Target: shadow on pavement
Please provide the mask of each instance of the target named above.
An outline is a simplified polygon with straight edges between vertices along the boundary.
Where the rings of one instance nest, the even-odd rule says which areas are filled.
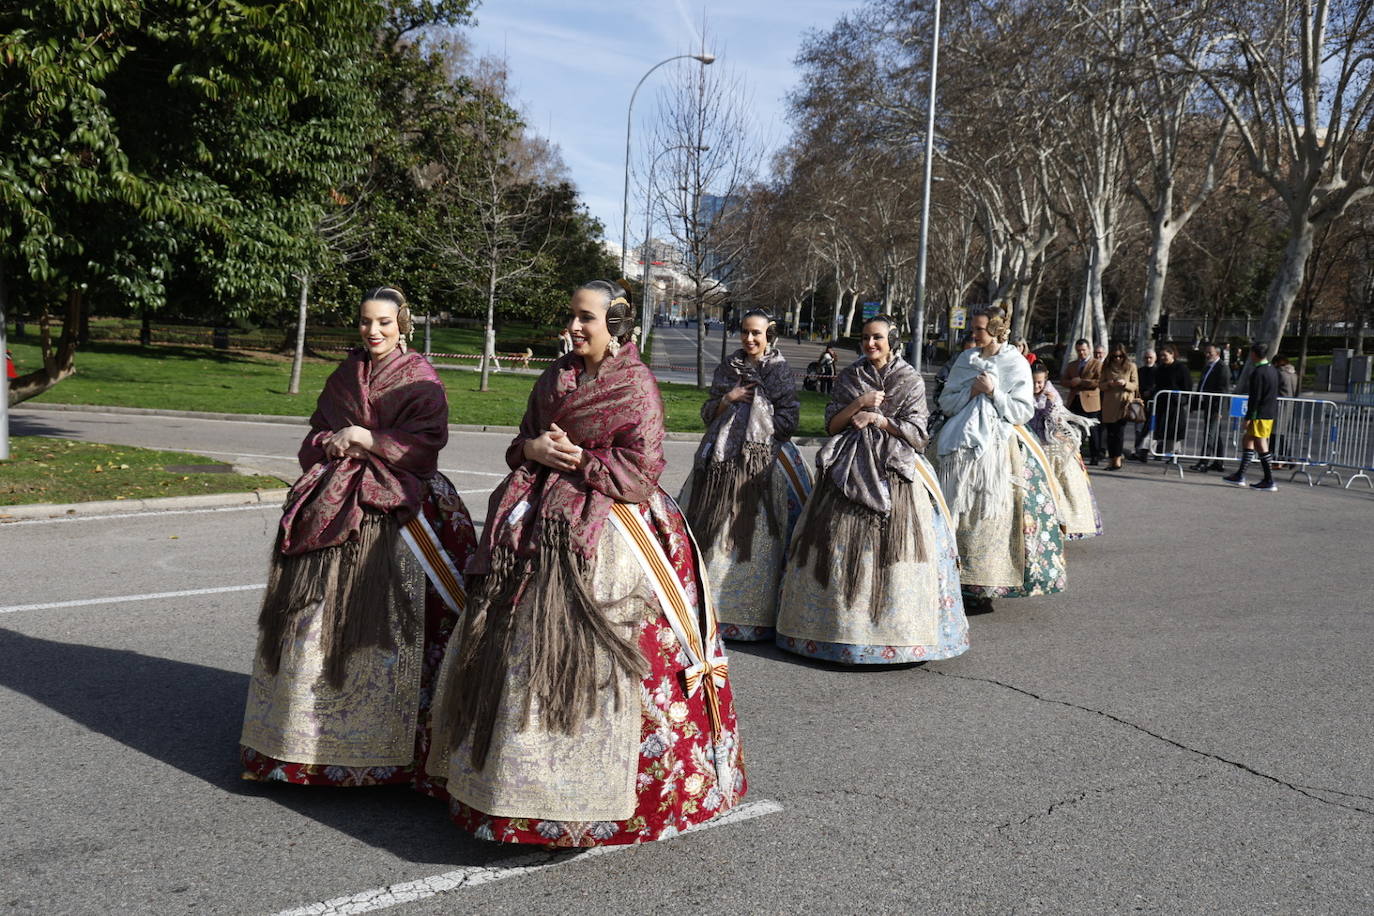
[[[449,822],[444,805],[404,787],[334,788],[252,783],[239,779],[238,742],[248,675],[129,651],[45,640],[0,628],[0,686],[25,695],[75,722],[229,793],[266,799],[407,861],[479,865],[520,853],[521,849],[476,841]]]
[[[61,438],[71,438],[74,434],[71,429],[52,422],[48,419],[25,414],[12,413],[9,418],[10,434],[14,436],[41,436]]]

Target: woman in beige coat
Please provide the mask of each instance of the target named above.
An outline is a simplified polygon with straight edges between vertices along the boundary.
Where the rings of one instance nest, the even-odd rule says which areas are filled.
[[[1102,425],[1106,432],[1106,441],[1109,460],[1106,470],[1118,470],[1122,468],[1124,431],[1129,404],[1139,396],[1139,386],[1137,368],[1129,356],[1124,343],[1116,340],[1112,345],[1109,353],[1102,366],[1099,385],[1102,407]]]

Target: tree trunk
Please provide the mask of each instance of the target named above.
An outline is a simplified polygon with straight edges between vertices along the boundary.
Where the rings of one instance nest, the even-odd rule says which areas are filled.
[[[845,288],[839,277],[838,271],[835,276],[836,288],[836,294],[831,317],[831,326],[830,343],[835,342],[839,337],[840,318],[845,294]]]
[[[1271,353],[1277,353],[1294,303],[1301,289],[1305,276],[1306,265],[1313,247],[1315,235],[1314,228],[1304,213],[1290,219],[1290,235],[1285,248],[1283,260],[1271,284],[1267,298],[1265,312],[1261,322],[1258,340],[1267,343]]]
[[[857,308],[859,296],[859,291],[850,289],[846,294],[849,301],[845,309],[845,316],[843,324],[844,328],[844,337],[850,337],[853,333],[853,324]]]
[[[1025,338],[1029,341],[1029,333],[1032,303],[1032,288],[1030,283],[1021,283],[1016,289],[1013,309],[1011,339],[1014,341]]]
[[[8,365],[4,372],[0,372],[0,462],[10,458],[8,403]],[[4,259],[0,256],[0,353],[8,354],[6,338],[8,306]]]
[[[298,276],[300,287],[298,310],[298,316],[296,336],[288,393],[292,395],[300,394],[300,380],[304,354],[306,338],[308,305],[309,274],[304,272]]]
[[[1304,383],[1307,369],[1310,332],[1310,317],[1313,301],[1310,296],[1304,301],[1301,312],[1301,321],[1302,327],[1300,352],[1298,370],[1299,385],[1300,389]],[[1277,349],[1273,348],[1268,352],[1271,359],[1277,355]]]
[[[1143,312],[1140,318],[1137,343],[1137,356],[1143,365],[1145,350],[1150,348],[1152,328],[1160,319],[1163,297],[1169,264],[1171,247],[1177,230],[1161,212],[1152,215],[1152,233],[1151,246],[1147,258],[1147,278],[1143,303]]]
[[[9,388],[8,405],[12,406],[42,393],[74,374],[74,358],[82,298],[80,291],[74,290],[69,293],[62,334],[55,351],[52,347],[49,316],[45,308],[40,320],[43,361],[42,367],[13,380]]]
[[[704,359],[706,340],[706,329],[705,325],[706,317],[700,281],[697,281],[694,298],[694,307],[696,318],[696,335],[697,339],[696,354],[697,386],[701,390],[707,388],[704,364]]]
[[[497,287],[494,268],[489,278],[488,289],[488,298],[483,349],[483,354],[481,362],[479,391],[486,393],[489,389],[489,380],[491,368],[491,363],[495,356],[494,308]]]
[[[1108,343],[1109,331],[1105,315],[1103,276],[1109,261],[1105,251],[1105,240],[1095,240],[1093,256],[1090,267],[1089,276],[1092,333],[1094,345]]]

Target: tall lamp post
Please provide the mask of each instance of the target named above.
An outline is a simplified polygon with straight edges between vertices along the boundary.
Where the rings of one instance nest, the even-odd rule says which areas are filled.
[[[923,368],[925,333],[925,289],[934,137],[934,126],[940,31],[941,0],[934,0],[932,43],[924,169],[922,212],[919,234],[918,259],[914,308],[914,326],[909,349],[909,361],[919,373]]]
[[[624,172],[624,184],[622,204],[622,226],[620,276],[624,277],[626,273],[628,224],[628,189],[630,174],[630,162],[632,115],[633,106],[637,93],[649,76],[657,69],[671,62],[682,59],[695,59],[705,66],[714,62],[716,56],[709,54],[684,54],[671,57],[657,63],[644,73],[632,92],[627,110],[626,142]]]
[[[709,146],[694,146],[690,144],[679,144],[663,150],[653,158],[648,175],[646,198],[646,212],[644,242],[645,250],[640,251],[643,261],[641,277],[641,314],[639,347],[642,354],[647,343],[651,317],[648,289],[650,262],[647,246],[651,235],[654,176],[657,163],[662,156],[670,152],[681,150],[693,150],[697,152],[709,152]]]

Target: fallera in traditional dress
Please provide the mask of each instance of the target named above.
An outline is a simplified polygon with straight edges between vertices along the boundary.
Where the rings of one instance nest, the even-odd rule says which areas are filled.
[[[428,766],[435,796],[448,798],[453,821],[482,840],[561,847],[631,844],[667,838],[733,808],[746,790],[741,750],[723,650],[689,531],[675,502],[657,486],[663,463],[663,409],[657,385],[631,343],[605,359],[596,378],[583,376],[583,360],[573,353],[556,360],[537,381],[518,435],[506,455],[512,472],[493,494],[481,544],[469,567],[469,604],[462,628],[440,672],[433,715],[434,743]],[[555,423],[585,452],[584,468],[566,473],[523,459],[524,444]]]
[[[938,470],[944,494],[955,517],[964,594],[982,598],[1019,597],[1054,594],[1066,588],[1066,571],[1059,505],[1063,497],[1042,446],[1025,425],[1034,415],[1033,383],[1029,364],[1015,348],[1005,345],[989,359],[977,347],[963,352],[954,363],[938,405],[948,418],[939,432],[937,444]],[[997,378],[994,396],[972,395],[971,388],[978,375],[986,371]]]
[[[959,655],[968,649],[968,627],[961,598],[957,548],[951,519],[932,467],[919,452],[925,442],[928,411],[922,377],[909,363],[894,355],[881,370],[862,357],[837,377],[826,413],[826,422],[868,390],[881,389],[886,396],[878,409],[894,427],[897,435],[869,426],[861,430],[851,426],[830,439],[817,457],[816,488],[798,523],[780,596],[776,645],[800,655],[850,664],[893,664],[937,660]]]
[[[678,498],[702,553],[722,634],[727,639],[756,641],[774,638],[779,587],[791,533],[813,486],[810,472],[791,439],[798,426],[800,406],[792,373],[780,353],[771,347],[755,362],[741,349],[716,368],[709,394],[700,414],[708,427],[695,457],[693,471]],[[754,384],[754,399],[729,405],[718,415],[719,406],[731,388]]]
[[[477,545],[472,522],[453,485],[437,471],[437,454],[447,441],[448,408],[444,388],[430,364],[420,354],[399,352],[374,368],[367,353],[357,349],[330,375],[298,455],[304,472],[289,492],[277,536],[244,718],[240,752],[244,779],[318,785],[357,786],[413,782],[421,771],[429,737],[425,725],[434,677],[463,600],[462,568]],[[334,432],[353,424],[372,430],[375,446],[366,458],[327,458],[323,445]]]
[[[1103,532],[1102,520],[1090,479],[1081,457],[1082,438],[1087,429],[1084,424],[1094,421],[1071,414],[1060,400],[1042,392],[1034,397],[1035,413],[1028,425],[1043,446],[1063,497],[1059,505],[1064,534],[1067,541],[1100,536]]]

